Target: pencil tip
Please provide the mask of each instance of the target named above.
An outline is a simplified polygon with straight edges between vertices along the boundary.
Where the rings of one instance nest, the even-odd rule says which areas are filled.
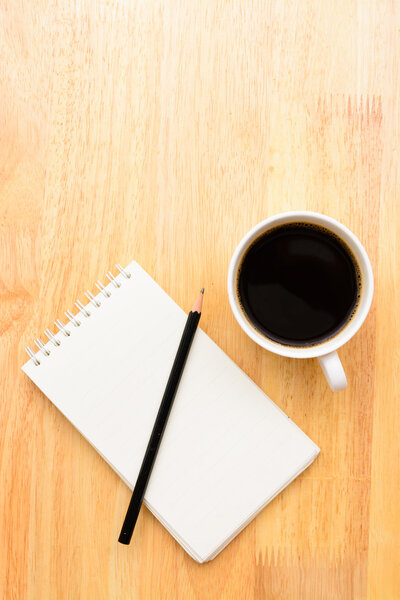
[[[201,313],[201,311],[203,300],[204,288],[202,288],[195,301],[191,310],[191,312],[196,312]]]

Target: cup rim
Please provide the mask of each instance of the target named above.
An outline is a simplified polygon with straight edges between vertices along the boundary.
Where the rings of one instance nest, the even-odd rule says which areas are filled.
[[[374,284],[372,268],[367,254],[360,240],[344,225],[338,221],[324,214],[311,211],[289,211],[276,214],[258,223],[242,237],[235,249],[229,265],[227,282],[228,288],[228,296],[231,308],[236,319],[247,335],[262,347],[276,354],[288,357],[307,358],[322,356],[339,348],[352,338],[361,326],[367,316],[372,301]],[[288,346],[277,343],[258,331],[248,321],[245,317],[238,301],[236,287],[237,270],[244,252],[253,241],[261,234],[273,226],[297,221],[302,219],[306,222],[319,224],[326,227],[341,237],[350,247],[355,254],[362,272],[363,282],[361,300],[352,319],[336,334],[327,340],[313,346]]]

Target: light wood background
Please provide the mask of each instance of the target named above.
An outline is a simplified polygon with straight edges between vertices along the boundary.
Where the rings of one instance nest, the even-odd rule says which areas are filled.
[[[0,597],[6,599],[207,599],[211,600],[240,599],[400,599],[399,501],[400,359],[399,269],[400,265],[400,128],[399,108],[400,4],[392,0],[304,0],[162,1],[145,0],[1,0],[0,5],[0,385]],[[19,369],[26,359],[24,347],[68,309],[116,262],[124,264],[136,258],[183,308],[189,308],[195,290],[203,284],[208,292],[201,326],[322,449],[319,459],[252,522],[213,562],[201,566],[192,561],[147,510],[143,510],[133,542],[128,548],[116,543],[130,491]],[[363,328],[340,352],[350,383],[345,393],[332,394],[315,361],[294,361],[261,350],[241,332],[229,309],[226,288],[227,267],[234,247],[250,226],[272,214],[289,209],[315,209],[340,220],[358,235],[369,252],[377,282],[373,307]]]

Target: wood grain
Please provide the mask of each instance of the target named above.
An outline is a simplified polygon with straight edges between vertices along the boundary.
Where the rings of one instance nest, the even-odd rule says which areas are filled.
[[[399,352],[400,199],[399,194],[400,134],[399,107],[400,4],[387,0],[276,2],[259,0],[223,2],[95,0],[3,0],[0,4],[0,370],[0,597],[7,599],[258,599],[400,599],[399,498],[400,461]],[[116,262],[125,263],[135,257],[180,305],[187,309],[200,282],[207,287],[207,305],[201,326],[322,448],[321,456],[212,562],[201,566],[192,561],[146,509],[141,515],[132,545],[127,548],[115,543],[130,493],[114,473],[21,372],[25,346],[66,311]],[[294,361],[262,351],[238,328],[227,303],[226,278],[230,255],[242,235],[262,218],[287,209],[314,209],[339,219],[360,237],[372,258],[376,287],[373,307],[363,328],[340,352],[350,384],[345,393],[331,394],[315,361]]]

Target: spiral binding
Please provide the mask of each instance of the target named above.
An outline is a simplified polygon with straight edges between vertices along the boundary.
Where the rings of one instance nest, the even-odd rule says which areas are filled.
[[[25,349],[30,358],[33,362],[35,366],[40,366],[41,363],[37,356],[40,351],[44,357],[50,356],[50,351],[39,337],[34,340],[34,341],[39,350],[35,353],[28,345]],[[68,318],[69,324],[75,327],[81,327],[82,321],[70,311],[66,311],[65,314]],[[61,342],[50,329],[46,329],[44,333],[48,339],[53,345],[56,348],[61,345]],[[56,319],[55,324],[61,333],[66,337],[71,336],[71,331],[60,319]],[[90,318],[91,314],[81,301],[77,300],[75,303],[79,310],[79,314],[86,318]],[[111,298],[111,293],[103,284],[99,279],[95,284],[105,298]],[[95,296],[88,290],[84,294],[95,308],[99,308],[101,304]],[[121,284],[109,270],[106,274],[106,276],[115,289],[121,288]],[[132,275],[119,264],[115,265],[124,278],[129,279]]]
[[[107,298],[108,298],[111,296],[110,292],[108,292],[103,284],[98,280],[95,284],[99,291]]]

